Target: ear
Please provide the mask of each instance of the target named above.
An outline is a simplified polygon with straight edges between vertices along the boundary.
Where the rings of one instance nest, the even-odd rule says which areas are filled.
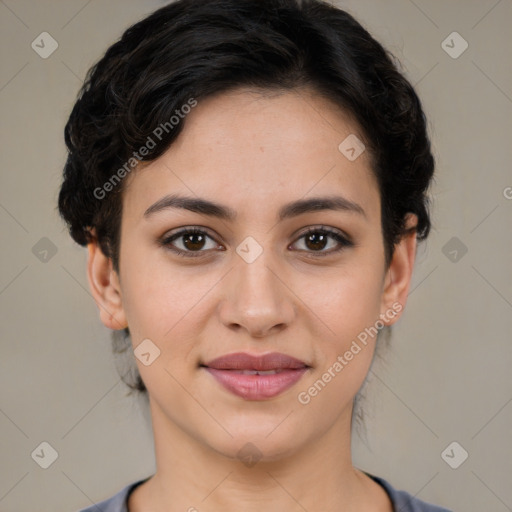
[[[128,326],[123,306],[119,278],[113,267],[111,258],[104,255],[99,245],[96,236],[88,245],[88,260],[87,271],[89,284],[91,292],[95,300],[100,312],[100,318],[103,324],[110,329],[117,330],[123,329]]]
[[[417,233],[415,229],[412,233],[407,233],[395,247],[393,257],[385,276],[382,294],[381,309],[381,318],[385,325],[391,325],[397,321],[405,307],[410,286],[416,254],[417,242],[416,237]],[[417,226],[417,215],[409,213],[406,218],[406,229],[410,229]]]

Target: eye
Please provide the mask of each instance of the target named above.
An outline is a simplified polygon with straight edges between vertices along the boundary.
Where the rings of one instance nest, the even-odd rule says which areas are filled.
[[[215,249],[221,248],[206,231],[194,227],[192,228],[188,228],[166,236],[159,242],[165,247],[181,256],[190,257],[197,257],[204,256],[205,248],[208,239],[212,241],[209,248],[207,246],[206,249]],[[178,241],[177,245],[175,241]]]
[[[355,245],[350,240],[339,232],[325,227],[311,227],[299,237],[298,241],[304,239],[305,252],[316,253],[314,256],[326,256],[338,252],[347,247],[352,247]],[[334,245],[334,249],[326,251],[324,250],[326,246],[328,246],[329,239],[336,241]],[[336,247],[336,243],[339,245]]]
[[[179,256],[188,257],[201,257],[211,250],[219,249],[225,250],[205,230],[197,227],[190,227],[165,236],[159,243]],[[311,227],[298,238],[297,241],[304,239],[304,243],[305,249],[298,249],[309,253],[313,256],[326,256],[338,252],[347,247],[352,247],[355,245],[350,240],[339,232],[322,226],[323,227]],[[329,240],[334,241],[334,249],[324,250],[329,244]],[[208,240],[210,240],[210,247],[208,247]]]

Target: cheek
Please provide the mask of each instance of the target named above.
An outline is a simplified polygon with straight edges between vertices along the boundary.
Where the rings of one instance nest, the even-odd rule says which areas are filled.
[[[379,317],[380,296],[378,286],[375,285],[376,279],[369,279],[366,284],[355,278],[340,281],[340,286],[329,290],[324,288],[322,299],[316,302],[317,313],[330,329],[322,329],[323,334],[328,331],[329,335],[317,336],[314,345],[316,365],[311,375],[298,390],[296,399],[299,405],[310,417],[322,417],[324,425],[331,424],[350,403],[361,387],[367,375],[373,358],[378,331],[375,327]]]
[[[197,305],[206,290],[202,291],[203,286],[194,289],[185,279],[168,278],[155,267],[151,272],[134,272],[130,278],[125,279],[124,303],[134,351],[143,340],[151,340],[152,344],[146,345],[150,348],[143,351],[157,355],[150,365],[145,365],[142,359],[135,357],[138,370],[152,397],[159,397],[163,389],[173,403],[179,401],[182,391],[175,381],[182,382],[190,370],[189,365],[196,364],[194,357],[194,348],[197,341],[190,333],[197,332],[200,328],[197,324]]]
[[[133,262],[125,261],[123,285],[123,304],[131,334],[134,349],[142,340],[151,339],[160,350],[159,362],[168,367],[175,366],[180,373],[188,366],[182,363],[196,364],[197,355],[194,351],[198,342],[198,336],[204,329],[205,323],[213,313],[208,298],[219,283],[219,275],[205,270],[202,275],[197,268],[171,268],[169,263],[154,261],[149,265],[138,265],[134,258]],[[143,377],[144,368],[140,368]],[[143,257],[141,261],[149,261]],[[181,362],[176,366],[176,361]]]
[[[186,270],[174,269],[159,255],[160,249],[137,248],[134,243],[131,249],[127,240],[124,253],[121,259],[121,265],[123,304],[130,330],[144,337],[154,337],[160,339],[169,331],[176,322],[186,314],[200,298],[201,293],[202,283],[195,279],[193,286]]]
[[[174,283],[173,287],[165,286],[165,283],[157,278],[158,273],[134,272],[126,271],[123,289],[123,303],[129,327],[133,338],[137,337],[161,339],[166,330],[170,329],[174,319],[180,312],[179,308],[183,303],[178,300],[177,293],[179,289],[179,283]]]
[[[316,367],[308,385],[320,379],[318,391],[322,391],[323,397],[320,401],[333,399],[342,406],[339,400],[350,399],[354,396],[366,377],[373,355],[378,332],[381,296],[380,282],[382,277],[377,266],[362,266],[357,269],[352,268],[350,273],[341,273],[327,284],[324,280],[322,288],[317,285],[310,289],[307,303],[314,316],[322,321],[317,323],[323,327],[316,333],[314,344]],[[330,390],[323,390],[323,385]],[[313,395],[317,391],[312,390]]]
[[[352,268],[346,272],[341,272],[329,279],[323,279],[319,281],[312,280],[308,283],[306,303],[310,309],[325,325],[327,332],[339,342],[346,341],[347,336],[351,337],[356,335],[367,327],[373,325],[379,317],[382,291],[380,285],[382,277],[375,267],[362,266],[356,269]]]

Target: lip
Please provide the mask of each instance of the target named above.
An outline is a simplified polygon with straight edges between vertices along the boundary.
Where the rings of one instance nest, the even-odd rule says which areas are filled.
[[[247,400],[263,400],[277,396],[294,385],[307,372],[310,367],[302,361],[282,353],[273,352],[268,354],[260,355],[252,355],[248,353],[234,353],[219,357],[201,366],[207,371],[226,389],[236,395]],[[264,372],[275,371],[276,373],[263,375],[242,373],[251,371],[260,371]]]
[[[306,363],[300,360],[282,353],[275,352],[264,354],[253,355],[245,352],[238,352],[225,355],[212,360],[202,365],[211,368],[222,370],[257,370],[262,371],[284,369],[298,369],[308,367]]]

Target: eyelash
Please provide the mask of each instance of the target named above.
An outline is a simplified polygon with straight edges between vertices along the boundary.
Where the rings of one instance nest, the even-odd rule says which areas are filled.
[[[327,251],[304,251],[310,253],[307,257],[324,257],[339,252],[345,248],[353,247],[355,244],[347,238],[338,232],[326,227],[311,227],[297,238],[297,241],[313,233],[327,235],[331,237],[340,244],[339,248]],[[173,241],[186,235],[195,234],[205,235],[213,240],[213,237],[209,235],[207,231],[195,227],[187,228],[168,236],[165,236],[158,242],[164,247],[170,250],[179,256],[188,258],[205,257],[203,253],[210,252],[205,250],[193,251],[185,251],[172,246]]]

